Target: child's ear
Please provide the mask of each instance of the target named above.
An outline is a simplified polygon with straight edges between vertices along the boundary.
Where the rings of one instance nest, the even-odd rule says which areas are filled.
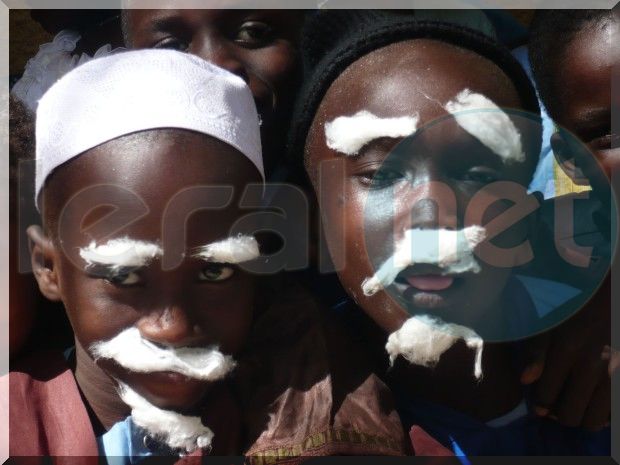
[[[48,299],[54,301],[60,301],[61,299],[58,282],[57,268],[55,262],[55,248],[52,240],[47,237],[40,226],[32,225],[27,230],[31,252],[31,262],[34,275],[42,294]]]
[[[552,149],[556,160],[564,172],[575,184],[582,185],[589,185],[588,181],[583,172],[576,163],[574,155],[570,151],[567,143],[559,132],[552,133],[550,140]]]

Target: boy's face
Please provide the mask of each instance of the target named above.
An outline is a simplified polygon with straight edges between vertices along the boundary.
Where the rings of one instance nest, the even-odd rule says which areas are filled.
[[[252,92],[262,121],[262,129],[266,168],[272,167],[273,147],[283,143],[282,131],[300,80],[300,72],[297,48],[304,12],[292,10],[208,10],[172,9],[150,10],[127,10],[126,25],[132,48],[166,48],[178,50],[196,55],[240,76],[246,81]]]
[[[519,108],[521,104],[514,86],[496,66],[476,54],[435,41],[416,40],[394,44],[364,56],[342,73],[326,94],[315,117],[306,145],[306,166],[316,190],[321,190],[326,201],[320,206],[328,245],[332,256],[345,258],[339,276],[348,293],[386,332],[394,332],[410,316],[403,307],[414,313],[433,313],[449,322],[471,325],[487,310],[496,304],[510,274],[510,266],[494,267],[480,260],[481,272],[444,276],[434,266],[423,266],[400,273],[391,292],[379,292],[369,297],[362,292],[361,285],[389,255],[405,229],[464,229],[466,208],[482,218],[481,226],[511,206],[509,201],[492,202],[489,208],[469,204],[473,196],[492,181],[507,180],[526,185],[531,172],[525,163],[505,163],[449,117],[444,106],[466,88],[484,96],[500,107]],[[382,118],[419,115],[417,135],[410,141],[406,140],[398,149],[407,156],[395,158],[391,152],[402,138],[380,138],[372,140],[355,156],[347,156],[327,147],[325,125],[338,117],[353,115],[364,110]],[[527,221],[521,220],[492,241],[500,247],[513,247],[527,238]],[[522,132],[525,153],[540,133],[526,134]],[[334,162],[342,167],[342,175],[335,175]],[[322,162],[326,168],[319,181],[319,172]],[[439,118],[445,118],[441,122],[425,127]]]
[[[585,143],[597,160],[608,178],[620,169],[620,146],[618,134],[613,132],[611,127],[612,115],[620,113],[620,92],[612,93],[612,70],[620,66],[620,26],[610,20],[606,25],[593,25],[578,33],[566,49],[565,56],[557,71],[562,92],[562,101],[554,118],[559,125],[567,129]],[[597,174],[601,171],[591,160],[589,155],[585,154],[575,162],[583,170],[584,174],[591,182],[595,190],[605,189],[605,181]],[[554,148],[556,152],[562,152],[564,146],[556,138]],[[564,158],[571,158],[570,154],[559,153]]]
[[[161,347],[203,347],[217,345],[223,353],[235,353],[242,347],[251,323],[254,294],[254,279],[234,265],[211,263],[193,257],[191,252],[196,248],[228,238],[231,227],[242,214],[237,206],[240,193],[248,182],[259,181],[259,176],[252,164],[233,148],[213,138],[187,131],[172,130],[156,131],[119,138],[90,150],[58,169],[48,181],[44,193],[47,214],[59,215],[72,197],[76,215],[60,223],[51,259],[60,298],[64,303],[78,342],[87,350],[93,343],[109,340],[128,328],[136,327],[143,338]],[[183,227],[187,232],[180,266],[165,270],[158,257],[143,266],[114,269],[101,265],[90,266],[75,252],[89,247],[91,239],[98,245],[119,238],[162,246],[165,255],[165,237],[162,243],[162,229],[183,242]],[[108,360],[98,362],[110,375],[131,387],[160,408],[182,410],[192,407],[206,392],[208,383],[170,372],[140,373],[131,372]],[[194,187],[216,185],[233,186],[235,196],[227,208],[200,210],[209,196]],[[126,217],[120,223],[131,223],[102,240],[95,231],[114,216],[105,217],[115,209]],[[113,186],[108,198],[87,195],[93,186]],[[172,213],[172,217],[164,215],[167,205]],[[112,198],[120,193],[126,201]],[[97,206],[85,216],[81,215]],[[89,229],[91,234],[81,232]]]

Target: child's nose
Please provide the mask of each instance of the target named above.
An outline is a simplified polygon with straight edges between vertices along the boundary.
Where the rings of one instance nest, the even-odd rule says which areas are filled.
[[[248,74],[243,63],[231,45],[221,38],[205,35],[198,45],[199,50],[195,50],[196,55],[242,78],[245,82],[249,84],[249,79]]]
[[[196,345],[204,339],[204,335],[199,327],[192,319],[185,309],[178,305],[170,305],[160,311],[152,312],[140,319],[137,326],[142,336],[149,341],[165,346],[179,347]]]
[[[438,228],[454,230],[458,228],[457,209],[458,211],[456,196],[453,190],[449,184],[438,181],[427,181],[429,182],[412,187],[411,191],[407,197],[406,203],[408,207],[404,213],[405,218],[410,224],[410,229],[431,229]]]

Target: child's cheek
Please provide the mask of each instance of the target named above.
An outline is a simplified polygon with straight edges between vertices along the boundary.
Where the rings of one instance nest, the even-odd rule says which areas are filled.
[[[492,239],[492,243],[497,246],[506,249],[516,247],[528,239],[528,217],[526,217],[506,228]],[[485,225],[498,218],[508,210],[514,206],[510,201],[498,199],[499,200],[488,207],[486,211],[482,215],[482,224]]]
[[[67,313],[77,338],[84,347],[88,348],[92,343],[110,339],[125,329],[135,325],[138,313],[135,308],[111,298],[98,290],[94,290],[66,303]]]
[[[272,85],[276,87],[289,81],[294,77],[295,66],[297,62],[297,53],[293,46],[286,40],[281,39],[276,41],[273,45],[264,48],[259,51],[251,51],[254,55],[253,61],[255,66],[256,71],[262,70],[261,77],[266,80]]]
[[[246,273],[240,273],[237,277],[219,285],[215,284],[208,287],[212,289],[200,289],[192,295],[195,321],[208,338],[218,344],[223,352],[235,354],[240,351],[247,339],[252,323],[254,312],[254,305],[256,290],[256,279]]]

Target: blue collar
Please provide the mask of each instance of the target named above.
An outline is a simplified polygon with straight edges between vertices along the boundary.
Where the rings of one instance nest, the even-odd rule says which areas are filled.
[[[100,456],[105,456],[109,465],[131,465],[139,463],[143,458],[155,455],[175,455],[172,451],[164,446],[160,446],[153,440],[148,435],[143,429],[134,424],[130,416],[124,420],[117,423],[109,430],[105,433],[97,438],[97,442]]]

